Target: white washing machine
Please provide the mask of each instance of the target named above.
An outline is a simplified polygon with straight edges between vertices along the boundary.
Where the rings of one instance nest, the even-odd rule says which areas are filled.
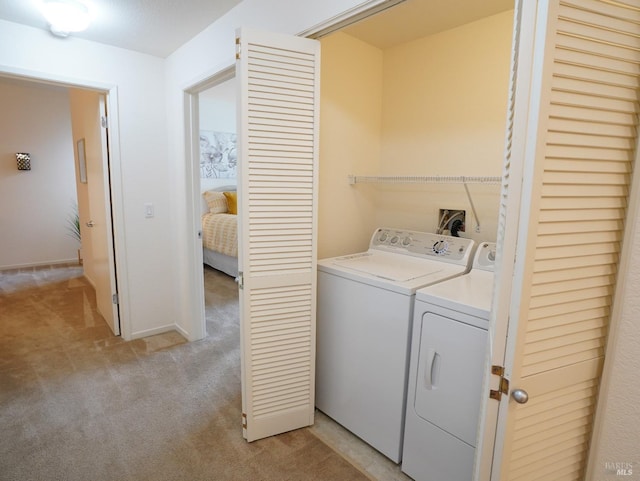
[[[495,251],[495,243],[481,243],[477,250],[471,271],[466,275],[416,291],[405,424],[402,470],[417,481],[470,481],[472,477],[481,397],[481,392],[488,337],[488,328],[493,286]]]
[[[318,266],[317,337],[316,374],[316,407],[395,462],[400,462],[402,447],[411,326],[413,315],[414,296],[417,289],[464,274],[470,266],[474,244],[473,240],[419,232],[380,228],[374,232],[367,252],[320,260]]]

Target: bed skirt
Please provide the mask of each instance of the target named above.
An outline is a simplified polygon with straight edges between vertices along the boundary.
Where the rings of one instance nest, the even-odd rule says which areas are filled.
[[[238,273],[238,259],[206,248],[203,248],[203,262],[208,265],[233,277],[237,277]]]

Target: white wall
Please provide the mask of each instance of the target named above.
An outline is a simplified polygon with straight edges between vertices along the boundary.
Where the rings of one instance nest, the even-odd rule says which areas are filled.
[[[326,258],[366,250],[375,226],[375,202],[376,190],[370,186],[350,186],[347,180],[349,174],[378,173],[381,153],[383,73],[383,54],[381,50],[343,33],[337,33],[322,39],[320,118],[319,199],[319,225],[318,258]]]
[[[236,121],[237,116],[236,91],[236,84],[233,78],[214,86],[204,91],[199,94],[199,121],[201,130],[206,130],[235,133],[237,128]]]
[[[171,232],[175,230],[172,226],[168,157],[166,146],[166,111],[162,100],[164,96],[164,61],[158,58],[71,37],[64,39],[56,38],[45,31],[0,20],[0,44],[11,48],[0,48],[0,73],[18,74],[67,82],[73,84],[117,89],[117,104],[119,108],[118,129],[112,133],[118,142],[111,151],[116,157],[118,178],[113,179],[119,194],[115,197],[117,235],[122,242],[115,246],[122,261],[120,276],[121,286],[127,287],[128,295],[121,296],[121,315],[125,324],[125,337],[138,337],[174,328],[177,316],[175,293],[177,284],[176,265],[171,256],[175,249]],[[144,219],[144,202],[153,202],[155,206],[155,219]]]
[[[504,154],[511,45],[514,11],[508,11],[468,24],[384,50],[384,84],[381,175],[468,176],[501,176]],[[434,184],[418,188],[410,186],[380,188],[377,200],[377,224],[393,227],[401,227],[433,232],[437,229],[439,208],[464,209],[467,213],[466,232],[460,235],[482,241],[495,241],[496,236],[500,186],[470,185],[469,189],[481,223],[481,231],[477,234],[471,209],[463,185]]]
[[[71,237],[67,228],[76,200],[75,175],[69,97],[66,89],[40,84],[0,80],[0,269],[77,261],[78,241]],[[27,152],[31,154],[31,171],[17,171],[15,152]]]
[[[587,476],[587,481],[598,481],[608,479],[636,479],[640,474],[640,460],[638,448],[640,444],[640,415],[638,399],[640,399],[640,383],[637,376],[640,371],[640,305],[638,294],[640,290],[640,224],[637,185],[631,196],[631,212],[636,212],[636,217],[630,221],[627,229],[631,229],[628,239],[630,243],[626,258],[627,264],[620,268],[621,274],[617,285],[625,290],[618,293],[619,311],[614,310],[609,336],[595,422]],[[618,468],[631,470],[628,476],[615,476]],[[634,181],[639,178],[636,172]]]
[[[200,130],[231,133],[236,133],[237,127],[237,117],[236,84],[233,78],[214,86],[199,94],[199,118]],[[214,188],[223,186],[236,185],[236,179],[200,178],[201,192]],[[206,207],[206,203],[203,198],[204,207]],[[207,207],[204,212],[208,211]]]
[[[453,29],[383,50],[374,47],[343,33],[337,33],[322,39],[322,55],[320,153],[319,258],[365,250],[375,227],[392,227],[434,232],[440,207],[467,210],[467,230],[461,235],[481,241],[496,241],[500,185],[469,185],[482,230],[476,233],[472,212],[463,185],[396,185],[348,184],[347,175],[501,176],[504,151],[513,12],[509,11]]]

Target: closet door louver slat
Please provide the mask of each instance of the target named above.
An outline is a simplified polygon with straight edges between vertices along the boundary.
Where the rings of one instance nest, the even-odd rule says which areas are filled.
[[[317,136],[317,124],[319,65],[319,45],[317,41],[242,29],[239,34],[239,56],[237,71],[240,86],[239,151],[239,263],[243,282],[240,297],[242,345],[243,435],[250,441],[312,424],[314,407],[315,356]]]
[[[502,461],[502,479],[513,481],[555,480],[566,481],[583,479],[614,290],[633,160],[638,142],[638,125],[640,74],[640,10],[629,2],[597,0],[550,0],[549,5],[550,29],[545,55],[553,57],[543,75],[546,91],[540,106],[536,175],[529,214],[529,238],[520,240],[527,243],[523,292],[512,381],[513,388],[526,388],[530,397],[529,403],[511,406]]]

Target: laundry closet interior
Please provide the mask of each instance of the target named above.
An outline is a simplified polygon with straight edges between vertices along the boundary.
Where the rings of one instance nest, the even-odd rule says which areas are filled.
[[[435,233],[440,209],[466,210],[466,226],[461,235],[479,241],[495,241],[500,189],[497,184],[476,184],[468,186],[480,224],[478,228],[463,184],[415,183],[350,185],[348,175],[391,176],[501,176],[505,145],[505,136],[513,21],[513,2],[504,0],[487,2],[429,2],[410,0],[377,15],[320,39],[322,56],[321,70],[318,259],[365,250],[375,227],[392,227]],[[482,17],[479,8],[492,13]]]
[[[316,366],[316,407],[378,450],[416,480],[467,479],[472,472],[486,338],[493,274],[486,278],[481,304],[484,318],[471,328],[448,308],[438,314],[438,330],[432,330],[429,304],[414,308],[423,289],[464,274],[471,265],[475,246],[481,246],[490,262],[494,262],[501,177],[504,153],[513,23],[512,2],[486,2],[483,16],[468,2],[457,2],[445,11],[429,2],[410,1],[321,39],[318,279]],[[433,391],[441,363],[449,386],[466,386],[469,403],[458,410],[446,408],[442,419],[455,419],[471,413],[458,446],[458,428],[443,437],[435,435],[447,426],[432,427],[430,413],[413,405]],[[443,214],[464,210],[466,220],[458,232],[443,230]],[[404,407],[416,413],[413,423],[420,426],[407,442]],[[478,292],[456,285],[455,293],[467,292],[459,300],[465,310]],[[416,372],[429,371],[429,388],[416,381]],[[423,350],[434,350],[430,367],[424,368]],[[467,239],[441,238],[426,233],[458,235]],[[473,332],[448,338],[454,328]],[[421,461],[427,454],[434,454],[429,464]],[[449,297],[445,287],[437,296]],[[403,437],[405,451],[414,456],[403,458]],[[475,374],[458,379],[463,372]],[[432,333],[427,339],[419,331]]]

